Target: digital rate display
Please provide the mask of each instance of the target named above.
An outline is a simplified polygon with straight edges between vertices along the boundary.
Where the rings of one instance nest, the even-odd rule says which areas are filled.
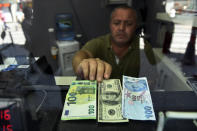
[[[21,108],[22,110],[21,103],[21,99],[19,98],[0,98],[0,131],[15,131],[15,130],[19,131],[23,131],[24,129],[24,127],[22,121]]]
[[[11,117],[10,110],[8,109],[0,109],[0,131],[13,131],[12,126],[10,123],[11,119]]]

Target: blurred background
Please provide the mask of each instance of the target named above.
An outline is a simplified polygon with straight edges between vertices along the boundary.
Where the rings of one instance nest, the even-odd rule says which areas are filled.
[[[158,74],[163,81],[171,80],[172,73],[185,83],[187,77],[193,77],[197,75],[196,60],[196,29],[197,25],[196,20],[197,8],[197,4],[196,0],[82,0],[19,0],[0,0],[0,32],[1,36],[0,41],[0,53],[3,60],[7,57],[26,56],[30,55],[37,57],[45,56],[46,57],[54,72],[60,75],[73,75],[71,62],[73,54],[79,49],[89,40],[98,36],[103,35],[109,32],[109,24],[110,12],[115,7],[124,4],[128,5],[136,9],[138,16],[138,24],[137,33],[141,35],[141,38],[147,40],[153,47],[158,57],[163,63],[153,69],[158,73],[154,73],[152,67],[146,66],[147,67],[141,66],[142,74],[149,75],[156,79]],[[146,58],[142,52],[143,61],[147,63]],[[157,79],[157,83],[161,83],[159,79]],[[176,79],[174,83],[178,83]],[[142,41],[142,49],[143,47],[143,40]],[[163,59],[166,58],[167,62]]]

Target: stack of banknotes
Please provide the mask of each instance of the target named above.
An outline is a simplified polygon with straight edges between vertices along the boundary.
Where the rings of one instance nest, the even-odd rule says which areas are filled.
[[[145,77],[141,78],[136,78],[125,76],[123,76],[123,89],[119,79],[114,79],[104,80],[100,83],[98,83],[98,89],[96,81],[83,80],[77,81],[73,81],[71,85],[67,94],[62,115],[61,120],[67,120],[90,119],[96,119],[96,112],[97,114],[97,118],[98,122],[115,123],[124,122],[128,122],[128,119],[139,120],[155,120],[155,116],[153,107],[150,93],[147,81]],[[98,100],[98,109],[96,106],[97,98]],[[98,91],[98,98],[97,96],[97,89]]]

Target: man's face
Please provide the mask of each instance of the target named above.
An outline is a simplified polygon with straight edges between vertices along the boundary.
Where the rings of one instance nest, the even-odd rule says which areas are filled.
[[[135,11],[133,11],[129,9],[117,9],[112,15],[112,17],[110,23],[110,28],[112,36],[112,40],[115,44],[119,46],[123,46],[127,44],[131,39],[134,33],[135,33],[136,25],[136,16]]]

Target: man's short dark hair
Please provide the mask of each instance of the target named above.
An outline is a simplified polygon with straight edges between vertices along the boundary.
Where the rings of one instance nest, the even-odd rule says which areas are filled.
[[[126,9],[134,11],[136,15],[136,22],[137,20],[137,13],[135,9],[127,5],[121,5],[116,7],[112,10],[111,14],[110,19],[111,20],[114,12],[118,9],[123,9],[128,10]]]

